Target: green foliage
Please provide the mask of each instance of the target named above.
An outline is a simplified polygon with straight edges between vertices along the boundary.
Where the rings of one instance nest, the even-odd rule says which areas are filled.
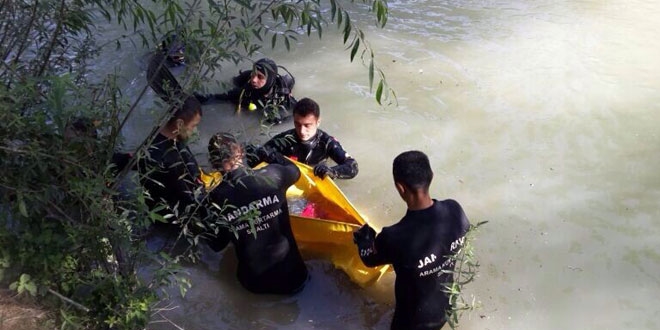
[[[348,10],[367,10],[375,14],[377,26],[384,27],[387,21],[388,13],[387,0],[333,1],[310,0],[286,1],[282,0],[265,1],[253,0],[189,1],[183,7],[175,0],[154,0],[148,5],[135,1],[119,0],[107,1],[95,0],[103,12],[127,29],[132,29],[145,46],[154,49],[164,34],[173,33],[178,36],[177,41],[185,44],[186,54],[191,71],[183,83],[184,90],[199,90],[202,85],[213,78],[213,72],[221,72],[223,65],[251,60],[256,53],[265,51],[268,44],[271,48],[283,45],[288,51],[296,44],[301,36],[311,37],[314,33],[321,39],[325,27],[333,23],[342,31],[344,43],[350,51],[348,56],[352,62],[359,57],[369,70],[368,81],[372,91],[376,80],[382,91],[375,98],[379,104],[388,99],[396,100],[394,92],[388,87],[384,73],[377,65],[375,55],[358,22],[351,18]],[[367,6],[355,5],[356,1]]]
[[[36,295],[36,285],[31,279],[30,275],[26,274],[22,274],[19,279],[19,280],[13,283],[9,286],[10,290],[15,290],[20,294],[21,294],[27,291],[28,292],[32,295]]]
[[[117,137],[111,135],[93,136],[96,129],[92,120],[81,130],[73,126],[79,118],[95,118],[99,127],[108,128],[109,133],[116,124],[114,117],[120,110],[100,105],[109,104],[108,85],[91,86],[85,91],[76,88],[69,75],[45,77],[40,82],[50,87],[41,94],[40,102],[17,104],[7,100],[19,99],[20,89],[3,90],[0,96],[4,108],[0,115],[0,166],[4,175],[0,179],[0,253],[4,257],[2,267],[22,274],[9,286],[20,294],[56,298],[63,303],[61,323],[95,328],[102,323],[115,317],[122,317],[123,323],[115,328],[133,329],[138,324],[145,325],[149,314],[144,312],[141,317],[135,316],[136,308],[153,303],[154,297],[136,277],[135,266],[141,251],[131,229],[136,213],[121,212],[120,207],[130,207],[117,200],[117,193],[106,186],[114,180],[109,162]],[[84,97],[83,92],[95,94],[95,98]],[[12,282],[12,275],[4,279]]]
[[[466,299],[462,292],[464,286],[475,280],[478,275],[479,262],[476,257],[473,244],[476,237],[481,226],[488,222],[484,221],[471,226],[466,235],[462,248],[455,254],[449,257],[455,266],[453,271],[445,271],[452,274],[454,282],[445,284],[445,291],[449,297],[450,308],[447,312],[447,322],[452,329],[458,328],[460,317],[464,312],[474,310],[480,306],[473,296],[472,299]]]
[[[391,95],[382,72],[376,64],[374,54],[356,21],[352,20],[345,6],[355,1],[329,1],[330,11],[319,0],[273,1],[241,0],[200,1],[153,0],[149,2],[133,0],[47,0],[43,1],[3,1],[0,6],[3,22],[0,26],[0,55],[4,59],[0,71],[0,190],[0,280],[21,294],[39,297],[60,310],[57,322],[61,328],[88,328],[139,329],[145,327],[158,300],[157,291],[163,287],[177,286],[182,296],[191,285],[178,265],[182,259],[196,256],[190,247],[182,255],[154,254],[145,249],[142,234],[154,221],[171,221],[161,213],[163,205],[150,210],[146,205],[148,198],[137,187],[134,195],[126,197],[119,193],[120,183],[132,181],[127,170],[118,172],[111,161],[114,151],[121,147],[121,130],[141,100],[125,100],[116,76],[100,77],[90,70],[90,64],[110,45],[139,42],[154,50],[165,34],[174,33],[185,46],[189,70],[182,84],[185,91],[197,90],[227,63],[237,63],[250,59],[267,45],[291,49],[301,36],[322,35],[324,27],[334,23],[343,33],[343,41],[350,50],[350,61],[360,57],[368,66],[370,88],[377,79],[376,100],[380,103]],[[177,238],[193,246],[199,243],[199,229],[205,227],[193,214],[195,209],[175,210],[182,231]],[[104,21],[124,27],[128,35],[114,40],[97,40],[97,25]],[[363,9],[372,11],[379,27],[387,22],[387,3],[383,0],[365,0]],[[159,128],[169,117],[169,111],[164,111],[151,134],[136,151],[138,160]],[[148,279],[138,278],[138,266],[157,265]],[[140,98],[149,87],[145,85]]]

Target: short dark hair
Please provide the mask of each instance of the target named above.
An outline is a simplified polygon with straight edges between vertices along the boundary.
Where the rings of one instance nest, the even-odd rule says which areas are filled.
[[[202,115],[202,111],[201,104],[197,98],[193,96],[186,96],[183,102],[175,106],[174,112],[172,116],[168,122],[168,124],[173,124],[177,119],[181,119],[187,123],[191,121],[196,115]]]
[[[319,119],[320,115],[320,108],[317,102],[309,98],[303,98],[296,103],[293,109],[293,114],[305,117],[310,114],[312,114]]]
[[[209,157],[209,161],[214,168],[222,168],[222,163],[225,161],[230,159],[238,153],[242,152],[242,146],[232,134],[227,132],[218,132],[211,137],[208,145]]]
[[[393,173],[394,181],[399,183],[411,189],[417,190],[421,189],[428,190],[433,177],[433,173],[431,168],[429,159],[426,154],[420,151],[413,150],[401,153],[393,160]]]

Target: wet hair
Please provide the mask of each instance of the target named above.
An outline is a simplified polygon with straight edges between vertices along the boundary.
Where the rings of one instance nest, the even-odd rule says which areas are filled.
[[[186,96],[182,104],[176,105],[176,109],[173,114],[171,118],[169,119],[168,124],[174,124],[178,119],[182,119],[186,123],[190,122],[196,115],[202,115],[201,104],[197,98],[193,96]]]
[[[393,160],[393,173],[394,181],[414,190],[420,190],[418,189],[428,190],[433,177],[433,173],[427,155],[420,151],[413,150],[401,153]]]
[[[222,165],[224,161],[230,160],[237,155],[241,154],[243,150],[242,146],[232,134],[225,132],[218,132],[211,137],[208,144],[209,160],[212,166],[217,169],[222,169]]]
[[[309,98],[303,98],[296,103],[293,109],[293,114],[298,115],[304,117],[312,113],[316,118],[320,118],[320,108],[317,102]]]

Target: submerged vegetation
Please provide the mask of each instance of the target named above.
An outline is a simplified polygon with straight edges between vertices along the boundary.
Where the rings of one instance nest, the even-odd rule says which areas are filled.
[[[128,170],[118,171],[112,161],[114,151],[122,148],[121,130],[140,100],[126,99],[116,75],[101,76],[92,70],[91,63],[113,51],[113,47],[134,47],[138,44],[154,50],[164,35],[173,34],[185,47],[189,69],[182,85],[185,91],[199,90],[224,63],[240,63],[268,47],[291,48],[300,37],[321,36],[330,24],[340,29],[351,61],[359,58],[365,65],[370,86],[378,103],[396,100],[357,21],[352,19],[349,10],[372,11],[377,27],[386,25],[388,13],[386,0],[339,0],[259,1],[245,0],[201,1],[151,0],[47,0],[43,1],[0,1],[0,55],[3,61],[0,67],[0,210],[0,283],[19,294],[37,297],[51,307],[60,311],[53,316],[60,329],[140,329],[147,325],[166,288],[176,284],[183,294],[190,284],[179,272],[179,262],[185,258],[195,258],[195,248],[175,257],[149,252],[145,246],[143,234],[154,221],[165,221],[155,210],[149,210],[140,191],[127,195],[121,186],[137,180]],[[127,35],[112,41],[97,39],[100,26],[121,26]],[[185,226],[195,219],[184,219],[181,237],[194,247],[199,239]],[[147,279],[138,275],[138,267],[148,262],[157,267]],[[164,111],[142,148],[170,116],[169,111]],[[146,83],[139,97],[149,88]]]

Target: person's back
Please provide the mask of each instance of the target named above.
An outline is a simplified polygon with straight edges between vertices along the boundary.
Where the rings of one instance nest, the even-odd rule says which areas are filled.
[[[234,244],[238,260],[237,276],[242,285],[250,291],[256,293],[289,294],[299,291],[306,281],[308,273],[293,236],[290,225],[286,191],[300,176],[298,168],[291,162],[281,159],[280,163],[271,164],[254,171],[244,166],[232,166],[225,168],[223,179],[219,186],[211,191],[209,197],[212,203],[221,207],[215,211],[220,220],[227,222],[231,229],[222,230],[216,238],[211,240],[209,245],[216,251],[222,249],[231,240]],[[236,155],[244,153],[230,135],[215,135],[212,139],[209,147],[215,168],[222,168],[222,162],[217,159],[226,158],[225,164],[236,161]],[[237,154],[232,156],[220,153],[213,154],[213,149],[217,150],[217,146],[228,143],[235,146]]]
[[[378,253],[389,257],[387,261],[392,264],[396,273],[395,288],[396,306],[392,329],[408,329],[410,325],[419,325],[430,329],[439,327],[444,321],[438,316],[443,316],[450,303],[444,292],[453,280],[451,274],[441,272],[454,268],[447,256],[451,255],[450,246],[460,243],[469,225],[460,205],[455,200],[434,201],[434,205],[424,210],[408,211],[399,223],[382,229],[374,245]]]
[[[449,307],[449,299],[445,292],[453,281],[451,273],[454,265],[450,256],[458,252],[463,244],[464,237],[469,228],[469,222],[460,204],[452,199],[440,201],[431,198],[428,189],[433,175],[427,156],[418,151],[404,152],[395,158],[393,169],[396,188],[408,207],[406,214],[398,223],[385,228],[376,236],[374,230],[366,224],[354,234],[361,258],[366,266],[375,266],[385,264],[392,264],[396,273],[395,288],[396,308],[390,329],[440,329],[446,321],[446,312]]]

